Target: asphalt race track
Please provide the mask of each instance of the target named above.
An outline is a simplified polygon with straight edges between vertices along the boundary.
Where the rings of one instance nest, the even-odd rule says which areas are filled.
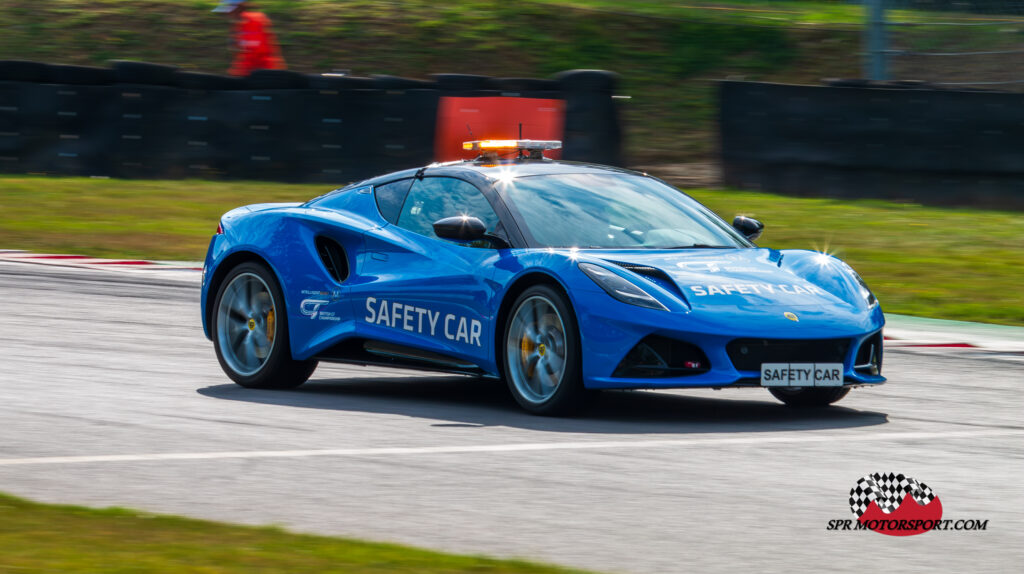
[[[200,326],[196,274],[179,279],[0,262],[0,491],[43,501],[126,507],[242,523],[283,525],[293,530],[399,542],[449,551],[533,559],[610,572],[1008,572],[1024,564],[1024,364],[985,357],[890,350],[886,356],[887,386],[855,391],[836,408],[807,411],[787,409],[761,390],[607,393],[583,418],[544,419],[521,413],[499,382],[377,369],[321,365],[312,382],[294,391],[251,391],[232,385],[221,371]],[[900,472],[927,483],[941,499],[945,518],[988,520],[986,532],[933,532],[911,537],[890,537],[871,532],[826,532],[828,520],[850,518],[849,491],[859,478],[873,472]]]

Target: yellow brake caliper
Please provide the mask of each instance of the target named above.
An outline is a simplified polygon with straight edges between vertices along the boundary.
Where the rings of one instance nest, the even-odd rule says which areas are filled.
[[[268,311],[266,320],[267,324],[267,332],[268,342],[273,342],[275,335],[275,317],[274,310],[272,309]]]
[[[529,356],[534,349],[533,342],[530,338],[524,335],[521,340],[521,356],[522,364],[526,366],[527,370],[526,376],[532,379],[534,367],[529,364]]]

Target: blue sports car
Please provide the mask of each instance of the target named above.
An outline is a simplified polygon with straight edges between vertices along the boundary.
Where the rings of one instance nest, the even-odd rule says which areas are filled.
[[[519,141],[466,142],[480,157],[397,172],[356,183],[303,203],[247,205],[224,214],[203,265],[202,304],[203,327],[226,374],[242,387],[292,388],[308,380],[319,361],[396,366],[504,378],[517,403],[536,414],[566,414],[599,389],[764,387],[789,406],[824,406],[843,398],[853,386],[881,384],[883,314],[874,295],[851,267],[829,255],[812,251],[763,248],[753,244],[764,228],[759,221],[738,215],[731,226],[691,197],[649,175],[611,167],[549,160],[542,153],[559,142]]]

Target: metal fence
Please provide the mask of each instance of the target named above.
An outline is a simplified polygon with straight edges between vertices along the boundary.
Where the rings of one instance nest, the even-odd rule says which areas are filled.
[[[1024,1],[1016,0],[863,0],[865,20],[864,44],[865,58],[864,77],[874,80],[917,80],[936,86],[968,88],[1024,89]]]

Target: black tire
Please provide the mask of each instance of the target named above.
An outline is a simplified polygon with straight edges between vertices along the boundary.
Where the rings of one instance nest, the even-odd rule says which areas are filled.
[[[174,82],[177,87],[194,90],[218,91],[221,90],[238,90],[246,88],[246,83],[243,79],[234,77],[214,74],[186,71],[179,71],[174,73]]]
[[[832,87],[857,88],[867,88],[872,87],[872,81],[867,79],[858,79],[836,78],[828,78],[824,80],[825,85]]]
[[[510,78],[488,78],[483,89],[494,90],[505,92],[518,92],[557,91],[561,88],[558,81],[548,79],[522,78],[508,77]]]
[[[25,82],[39,83],[47,81],[48,75],[48,65],[44,63],[18,60],[0,60],[0,81]]]
[[[113,84],[116,78],[113,69],[71,65],[50,65],[48,71],[49,83],[59,84],[100,86]]]
[[[486,76],[467,74],[445,73],[431,74],[432,81],[436,82],[437,89],[445,91],[457,91],[461,92],[487,89],[486,87],[487,83],[491,78]]]
[[[617,87],[619,78],[618,74],[603,70],[575,69],[561,72],[555,76],[562,90],[569,92],[594,92],[604,94],[611,94]]]
[[[246,88],[253,90],[296,89],[304,89],[309,88],[310,82],[310,78],[306,75],[295,71],[287,70],[254,70],[250,75],[245,78]]]
[[[579,329],[574,313],[568,300],[561,292],[547,285],[535,285],[528,288],[519,296],[511,307],[506,321],[501,345],[503,374],[512,396],[521,407],[533,414],[548,416],[572,414],[580,409],[590,395],[583,386]],[[526,302],[544,300],[555,309],[563,327],[564,370],[551,395],[542,399],[528,396],[519,386],[527,382],[520,380],[517,385],[517,369],[524,368],[513,365],[514,353],[509,351],[510,341],[516,322],[517,315]],[[537,345],[536,349],[542,355],[546,353],[544,345]],[[519,348],[522,343],[516,343],[514,347]],[[555,349],[555,345],[551,343],[550,348]],[[533,368],[540,370],[539,366]]]
[[[834,403],[845,397],[850,391],[850,387],[830,387],[826,388],[791,389],[783,388],[769,388],[770,393],[776,398],[788,406],[801,408],[812,407],[824,407]]]
[[[436,89],[435,83],[417,79],[408,78],[386,75],[374,75],[372,78],[374,83],[373,87],[377,89],[387,90]]]
[[[287,315],[283,293],[275,276],[265,265],[254,262],[245,262],[233,268],[224,279],[215,298],[212,316],[211,329],[217,358],[224,372],[238,385],[248,388],[271,389],[287,389],[299,386],[311,376],[318,363],[314,360],[296,361],[291,356]],[[272,342],[269,353],[255,372],[244,372],[232,365],[234,352],[223,348],[222,334],[227,338],[227,324],[222,324],[221,308],[225,295],[237,279],[251,280],[252,276],[258,277],[269,291],[270,302],[274,311],[272,321],[264,314],[264,324]]]
[[[111,61],[117,83],[125,84],[170,86],[174,86],[174,75],[178,68],[170,66],[145,62],[122,60]]]
[[[334,76],[316,75],[309,78],[310,86],[312,89],[323,90],[334,90],[339,91],[344,90],[367,89],[373,89],[377,87],[374,78],[350,76]]]

